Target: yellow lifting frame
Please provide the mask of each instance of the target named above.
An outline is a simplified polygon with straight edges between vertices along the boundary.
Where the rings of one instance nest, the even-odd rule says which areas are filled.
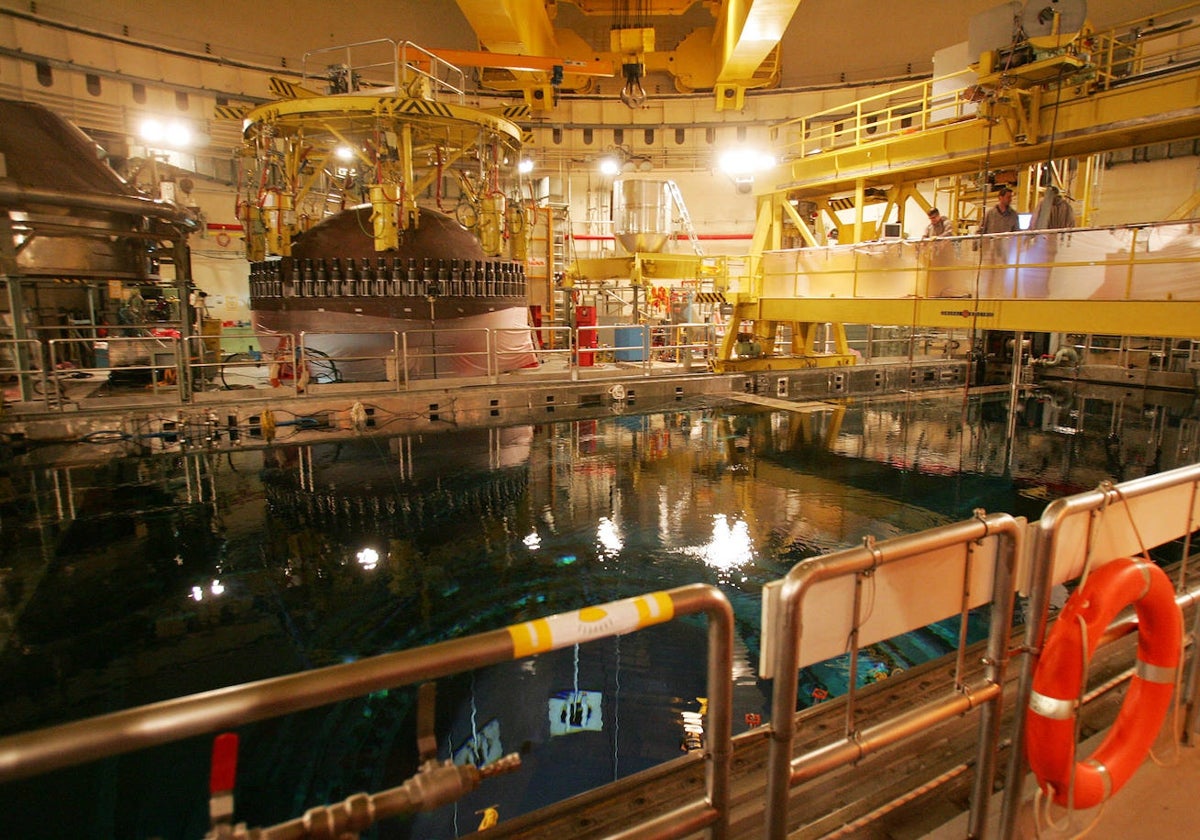
[[[383,170],[367,187],[370,197],[375,250],[382,251],[397,247],[399,231],[416,224],[418,213],[417,197],[439,174],[436,169],[423,170],[419,181],[413,156],[418,148],[437,145],[449,151],[443,165],[456,161],[485,138],[520,145],[522,129],[504,115],[454,103],[390,95],[381,96],[357,93],[328,96],[310,95],[260,106],[246,113],[248,139],[256,125],[262,134],[284,144],[278,199],[268,207],[247,202],[243,215],[249,255],[261,258],[268,254],[289,255],[291,239],[302,227],[294,211],[310,195],[336,145],[350,148],[362,166],[374,169],[376,163],[353,138],[384,128],[396,134],[397,161],[386,166],[396,177]]]

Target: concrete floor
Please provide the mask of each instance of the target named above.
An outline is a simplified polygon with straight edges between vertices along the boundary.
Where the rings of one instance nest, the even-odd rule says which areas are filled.
[[[1045,824],[1037,827],[1033,808],[1036,784],[1032,776],[1027,777],[1024,789],[1025,803],[1019,818],[1015,838],[1021,840],[1086,837],[1099,839],[1116,838],[1123,840],[1181,840],[1200,836],[1200,745],[1173,747],[1168,739],[1160,738],[1154,756],[1146,761],[1121,790],[1101,807],[1074,814],[1069,823],[1063,810],[1055,806],[1053,814],[1058,829]],[[965,814],[925,836],[930,840],[961,840],[967,836],[967,818]],[[991,809],[992,821],[987,837],[996,837],[995,828],[1001,804],[997,798]],[[1096,744],[1089,743],[1086,748],[1088,753]]]

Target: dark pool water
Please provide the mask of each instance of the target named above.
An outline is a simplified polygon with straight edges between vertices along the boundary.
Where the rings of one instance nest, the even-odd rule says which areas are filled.
[[[489,430],[449,430],[401,438],[367,437],[228,454],[163,454],[70,468],[35,467],[37,452],[0,463],[0,735],[18,732],[199,691],[341,662],[496,628],[531,618],[693,582],[714,583],[727,593],[736,611],[735,733],[757,714],[769,720],[770,685],[758,679],[760,588],[804,557],[966,518],[977,508],[1037,517],[1050,498],[1194,461],[1197,429],[1191,397],[1059,390],[1022,397],[1010,439],[1008,396],[924,395],[784,412],[751,406],[674,406],[667,411]],[[703,619],[684,619],[649,630],[439,681],[437,724],[442,757],[480,760],[523,748],[524,766],[440,812],[381,825],[376,836],[446,838],[475,829],[486,806],[512,817],[680,755],[705,694]],[[243,729],[236,818],[255,826],[284,821],[317,804],[400,783],[415,770],[415,692],[402,688]],[[5,837],[192,837],[207,831],[207,737],[0,787]],[[859,679],[865,682],[950,650],[959,629],[954,621],[866,649]],[[846,689],[845,658],[805,669],[798,704]]]

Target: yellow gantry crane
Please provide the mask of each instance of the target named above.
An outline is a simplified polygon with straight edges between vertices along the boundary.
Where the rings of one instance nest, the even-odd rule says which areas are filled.
[[[801,0],[723,0],[707,4],[713,8],[714,25],[695,28],[670,50],[659,47],[655,22],[682,15],[695,5],[695,0],[563,0],[554,3],[543,0],[457,0],[458,5],[479,39],[481,48],[490,52],[538,57],[562,56],[549,67],[523,66],[518,63],[484,65],[480,83],[491,89],[521,93],[530,109],[552,110],[559,92],[590,93],[602,64],[619,71],[624,83],[620,97],[631,107],[640,107],[646,96],[640,82],[647,72],[668,72],[679,92],[712,91],[716,110],[743,108],[745,91],[775,87],[779,81],[779,43]],[[599,49],[568,28],[554,26],[558,6],[570,3],[584,15],[608,18],[610,39],[606,50]]]
[[[783,162],[755,183],[758,206],[753,248],[759,264],[738,290],[726,292],[735,309],[715,366],[722,370],[753,370],[854,364],[845,339],[844,323],[916,323],[946,326],[959,314],[943,305],[856,297],[778,297],[764,293],[763,255],[797,245],[825,244],[816,219],[834,220],[834,210],[855,208],[855,220],[842,237],[841,244],[877,239],[880,232],[862,213],[872,201],[885,204],[881,219],[902,223],[906,206],[931,207],[918,185],[947,184],[951,207],[985,199],[990,185],[1016,182],[1028,208],[1041,188],[1053,184],[1066,188],[1066,172],[1081,172],[1080,184],[1091,183],[1086,173],[1102,152],[1200,136],[1200,65],[1192,57],[1200,51],[1200,4],[1192,3],[1170,12],[1096,33],[1082,20],[1064,20],[1056,11],[1028,26],[1039,33],[983,52],[971,70],[886,92],[834,109],[778,124],[772,132],[784,155]],[[1029,308],[1010,304],[1008,310],[1029,329],[1058,330],[1064,317],[1060,302],[1042,301]],[[1123,318],[1145,319],[1162,329],[1163,309],[1125,305]],[[811,343],[820,325],[831,324],[833,351],[818,351]],[[774,340],[785,323],[792,329],[790,353],[774,355]],[[1195,197],[1172,216],[1179,218],[1200,203]],[[1194,308],[1185,316],[1175,312],[1174,320],[1196,321]],[[736,353],[739,343],[759,351],[745,356]],[[1079,318],[1078,302],[1070,303],[1072,316]],[[1136,331],[1138,324],[1126,322],[1125,332]],[[1113,313],[1103,313],[1103,321],[1113,323]],[[988,326],[1005,328],[999,319]]]

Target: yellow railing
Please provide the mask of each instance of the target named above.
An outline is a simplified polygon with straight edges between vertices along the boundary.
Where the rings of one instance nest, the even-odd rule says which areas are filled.
[[[769,252],[763,256],[762,298],[973,298],[1019,300],[1200,301],[1200,230],[1194,221],[1104,228],[1057,230],[919,240],[889,240],[845,246]]]
[[[892,136],[926,130],[931,126],[975,116],[975,104],[962,96],[962,89],[974,79],[974,72],[963,71],[912,84],[803,117],[780,123],[772,128],[772,136],[783,141],[783,158],[790,159],[833,150],[878,142]]]
[[[1108,89],[1130,78],[1158,72],[1168,72],[1200,60],[1200,3],[1188,3],[1163,12],[1126,22],[1112,29],[1090,35],[1083,42],[1096,66],[1097,84],[1103,89]]]
[[[959,120],[975,118],[978,96],[975,70],[968,69],[897,88],[812,114],[779,123],[772,128],[773,139],[783,140],[781,159],[792,159],[833,150],[865,145]],[[1099,33],[1084,32],[1066,48],[1085,63],[1078,74],[1091,75],[1097,88],[1106,90],[1127,80],[1160,72],[1170,72],[1200,63],[1200,3],[1188,3],[1161,13],[1129,21]]]

